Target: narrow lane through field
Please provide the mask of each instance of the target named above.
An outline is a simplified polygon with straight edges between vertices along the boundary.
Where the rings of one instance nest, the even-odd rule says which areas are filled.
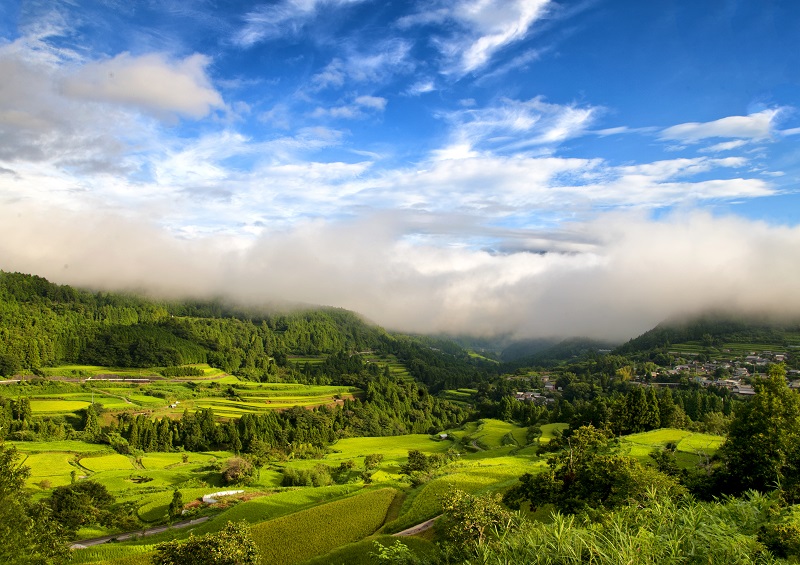
[[[426,531],[432,527],[434,523],[441,515],[440,515],[402,531],[392,534],[394,536],[411,536]]]
[[[171,525],[160,526],[148,529],[140,530],[78,541],[71,545],[71,549],[83,549],[92,546],[103,544],[112,540],[123,541],[136,537],[143,537],[161,533],[170,529],[183,528],[202,523],[210,519],[209,516],[199,518],[175,523]]]

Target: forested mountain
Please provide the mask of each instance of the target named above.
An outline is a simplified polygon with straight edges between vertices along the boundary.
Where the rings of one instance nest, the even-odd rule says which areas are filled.
[[[126,367],[164,367],[204,362],[238,376],[255,380],[269,380],[275,377],[290,355],[330,355],[342,352],[353,353],[369,350],[394,355],[406,365],[412,376],[434,389],[469,385],[480,379],[486,367],[452,342],[390,334],[381,328],[366,322],[354,313],[332,307],[282,312],[269,312],[250,310],[220,301],[198,301],[176,302],[156,301],[129,294],[88,291],[51,283],[41,277],[0,271],[0,374],[7,375],[22,370],[35,371],[42,367],[71,363]]]
[[[530,366],[549,366],[560,362],[573,360],[588,355],[610,350],[613,346],[610,342],[577,337],[560,340],[552,340],[542,339],[517,342],[502,352],[502,358],[508,368]]]
[[[669,320],[661,323],[654,328],[618,347],[614,353],[624,355],[666,348],[675,343],[697,342],[708,347],[719,345],[724,342],[733,343],[751,343],[772,344],[785,347],[791,346],[800,332],[800,321],[780,321],[764,316],[747,316],[728,313],[709,313],[694,318],[677,320]]]

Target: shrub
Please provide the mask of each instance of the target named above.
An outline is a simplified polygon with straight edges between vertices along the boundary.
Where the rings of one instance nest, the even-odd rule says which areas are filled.
[[[254,479],[255,469],[250,461],[241,457],[234,457],[227,460],[221,469],[223,480],[227,485],[236,484],[249,484]]]
[[[228,522],[220,532],[196,538],[190,535],[189,540],[183,543],[175,541],[163,543],[156,546],[157,553],[152,560],[153,565],[255,565],[259,563],[258,549],[251,536],[250,527],[244,522]]]

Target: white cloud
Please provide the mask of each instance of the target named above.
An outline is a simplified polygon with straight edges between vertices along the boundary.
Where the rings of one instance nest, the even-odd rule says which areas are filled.
[[[245,24],[234,36],[234,42],[244,47],[249,47],[260,42],[298,33],[302,29],[311,21],[315,19],[323,10],[337,9],[345,6],[359,3],[365,0],[281,0],[276,3],[259,6],[244,16]]]
[[[211,60],[204,55],[194,54],[180,61],[170,61],[161,54],[150,54],[134,57],[127,53],[123,53],[109,60],[88,63],[64,80],[62,90],[67,96],[103,102],[130,105],[145,111],[167,116],[175,114],[199,119],[207,115],[213,108],[223,108],[222,96],[213,88],[205,70]]]
[[[496,104],[485,108],[463,110],[446,115],[447,119],[454,124],[453,137],[463,143],[490,145],[495,148],[502,148],[506,150],[518,150],[537,145],[556,145],[568,139],[581,135],[592,122],[598,112],[598,108],[588,107],[583,108],[572,105],[562,105],[547,103],[541,96],[527,101],[503,99]]]
[[[484,67],[499,50],[526,37],[532,24],[546,15],[551,0],[457,0],[451,4],[441,7],[428,8],[426,11],[403,18],[398,22],[401,27],[420,25],[439,24],[449,20],[455,22],[458,28],[451,36],[438,38],[437,45],[446,58],[452,62],[452,68],[448,71],[460,74],[468,73]],[[516,64],[521,65],[533,59],[537,55],[530,55],[524,60],[520,60]]]
[[[0,138],[4,139],[0,147],[0,159],[15,169],[25,163],[48,163],[85,171],[107,170],[118,173],[136,167],[135,158],[125,154],[126,148],[134,144],[142,151],[152,144],[150,125],[129,109],[113,104],[100,105],[91,101],[79,100],[65,96],[63,92],[64,64],[75,65],[74,60],[60,61],[49,54],[40,58],[38,47],[31,47],[25,39],[11,44],[0,46],[0,72],[5,79],[0,92]]]
[[[355,99],[355,103],[360,106],[370,108],[375,110],[384,111],[387,102],[386,98],[365,95],[364,96],[360,96]]]
[[[468,26],[478,36],[462,55],[462,64],[464,72],[470,72],[485,65],[494,53],[501,48],[525,37],[530,26],[545,13],[549,0],[471,0],[456,7],[453,16]]]
[[[346,119],[354,119],[361,118],[367,115],[365,112],[382,112],[385,108],[387,101],[384,97],[364,96],[356,97],[352,104],[328,107],[318,107],[313,111],[311,115],[316,118],[323,117],[328,117]]]
[[[730,151],[744,146],[748,144],[748,141],[744,140],[733,140],[735,141],[723,142],[698,150],[705,153],[717,153],[721,152]]]
[[[738,138],[756,140],[769,138],[773,133],[775,119],[780,113],[782,109],[771,109],[744,116],[731,116],[705,123],[693,122],[680,124],[664,129],[660,135],[661,139],[668,140],[676,140],[690,143],[709,138]]]
[[[390,39],[379,44],[371,46],[369,52],[353,52],[345,58],[334,58],[323,70],[312,77],[311,82],[314,89],[319,90],[331,87],[338,88],[351,81],[361,83],[379,84],[398,74],[403,74],[413,70],[414,65],[409,56],[411,46],[408,42],[398,39]]]
[[[430,80],[422,80],[424,81],[417,82],[411,85],[406,92],[412,96],[416,96],[434,91],[436,88],[434,82]]]

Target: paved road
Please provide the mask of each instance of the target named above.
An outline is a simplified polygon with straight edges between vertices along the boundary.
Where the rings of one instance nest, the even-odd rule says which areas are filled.
[[[180,522],[167,526],[161,526],[147,529],[84,540],[74,543],[70,549],[81,549],[92,546],[103,544],[113,540],[124,541],[132,538],[148,536],[164,532],[171,528],[183,528],[202,523],[210,519],[209,515],[201,518]]]
[[[435,521],[441,516],[436,516],[436,517],[397,533],[393,534],[395,536],[412,536],[427,530],[431,528]]]

